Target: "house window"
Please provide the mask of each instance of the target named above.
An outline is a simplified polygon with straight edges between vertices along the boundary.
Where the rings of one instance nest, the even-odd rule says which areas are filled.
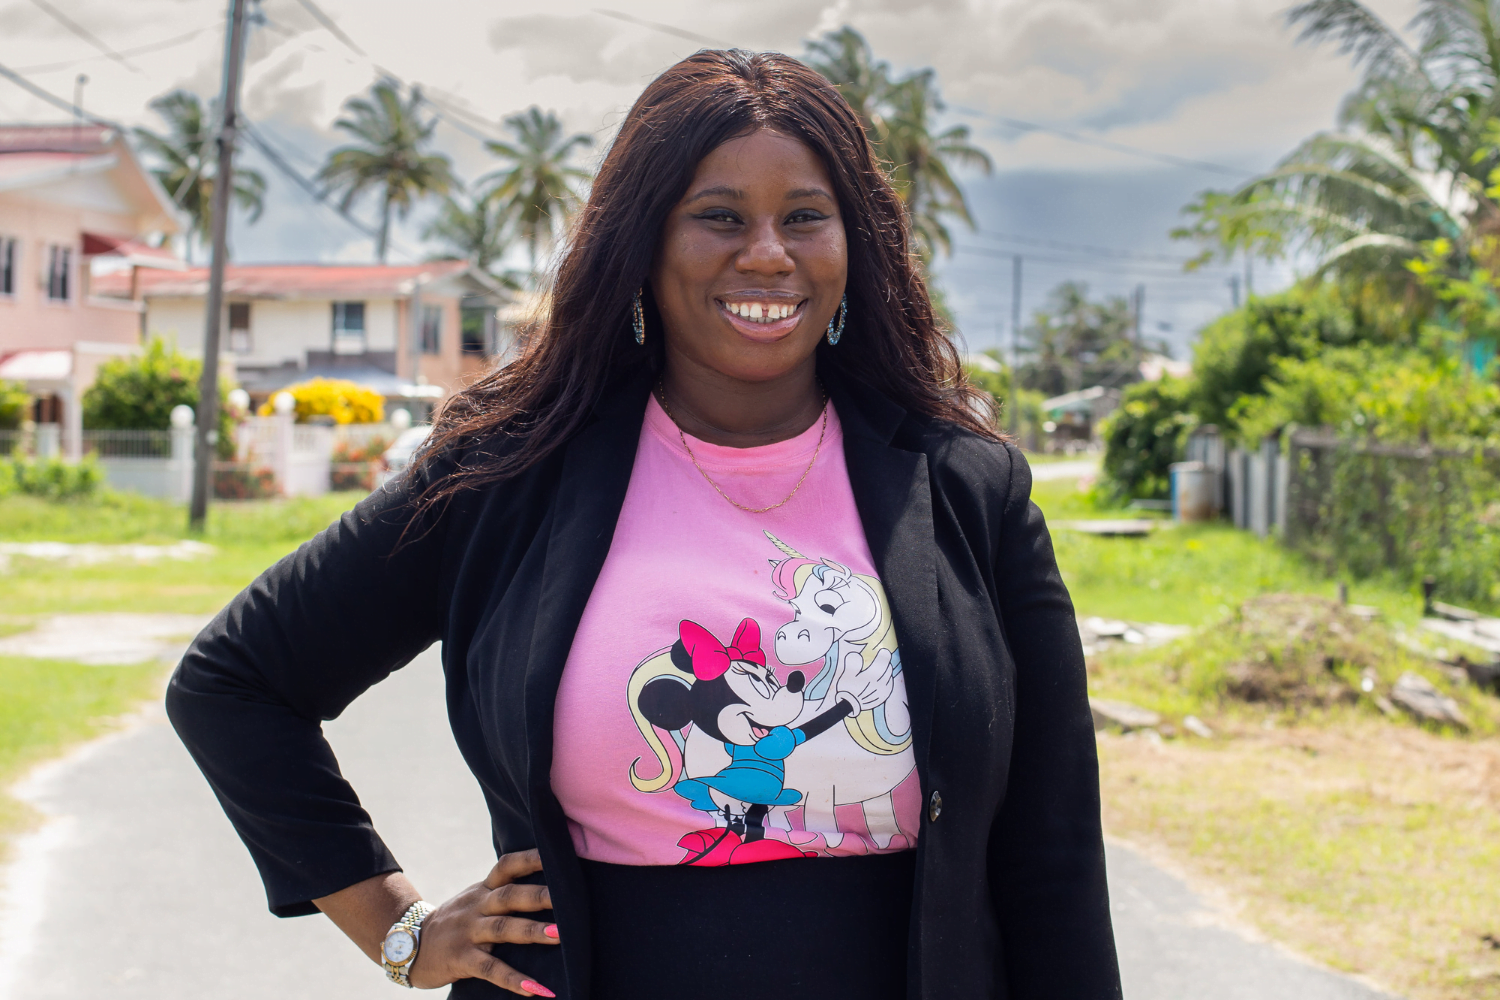
[[[228,304],[229,351],[238,354],[249,354],[252,350],[250,330],[250,302],[238,302]]]
[[[441,342],[442,308],[435,306],[423,306],[421,334],[421,347],[422,353],[435,355],[440,353]]]
[[[18,253],[18,244],[15,239],[0,237],[0,295],[9,296],[15,295],[17,281]]]
[[[70,290],[72,255],[72,248],[53,244],[48,250],[47,296],[50,301],[65,302],[70,299]]]
[[[467,308],[462,310],[460,319],[461,353],[473,355],[488,355],[489,326],[494,309],[481,309]]]
[[[332,306],[333,348],[334,354],[359,354],[365,352],[366,339],[365,316],[365,302],[333,302]]]

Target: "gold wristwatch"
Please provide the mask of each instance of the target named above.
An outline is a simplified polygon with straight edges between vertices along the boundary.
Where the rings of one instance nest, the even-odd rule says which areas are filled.
[[[411,905],[399,920],[390,928],[381,945],[382,965],[388,978],[393,982],[412,989],[407,972],[416,958],[420,942],[420,932],[422,921],[436,908],[425,901],[419,900]]]

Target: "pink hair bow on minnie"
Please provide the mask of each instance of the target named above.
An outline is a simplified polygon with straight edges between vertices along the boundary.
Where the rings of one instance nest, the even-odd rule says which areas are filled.
[[[739,624],[730,647],[725,648],[710,631],[693,622],[685,620],[680,623],[680,638],[692,661],[694,675],[699,680],[711,680],[724,674],[734,660],[745,660],[765,666],[766,658],[760,647],[760,632],[757,622],[747,617]]]

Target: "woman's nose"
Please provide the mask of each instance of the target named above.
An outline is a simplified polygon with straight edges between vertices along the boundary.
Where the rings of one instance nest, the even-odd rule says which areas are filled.
[[[768,222],[751,229],[749,243],[736,260],[736,269],[743,273],[766,274],[782,274],[795,270],[795,263],[788,253],[784,242],[774,223]]]

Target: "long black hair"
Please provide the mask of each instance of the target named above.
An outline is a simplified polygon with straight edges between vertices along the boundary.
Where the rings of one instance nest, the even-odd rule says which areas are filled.
[[[838,347],[819,344],[819,367],[839,369],[857,383],[874,387],[910,411],[947,420],[994,439],[993,400],[967,382],[956,350],[937,319],[912,249],[908,214],[875,157],[855,113],[833,85],[802,62],[782,54],[706,49],[679,62],[653,81],[634,104],[605,157],[558,264],[548,306],[518,359],[448,399],[437,419],[427,458],[467,451],[469,457],[429,484],[423,498],[429,504],[462,490],[511,477],[546,457],[575,433],[608,383],[635,370],[660,368],[664,355],[659,318],[646,290],[648,329],[658,332],[639,347],[631,335],[632,295],[646,283],[660,233],[704,157],[728,140],[768,127],[803,142],[821,159],[832,181],[846,228],[848,252],[848,326]],[[503,447],[472,447],[499,434],[507,439]]]

